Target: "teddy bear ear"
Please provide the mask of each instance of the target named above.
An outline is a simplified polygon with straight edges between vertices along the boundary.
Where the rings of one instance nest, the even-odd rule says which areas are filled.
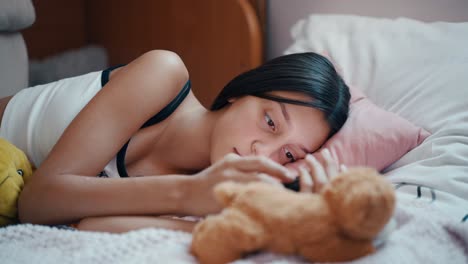
[[[229,206],[232,202],[234,200],[244,187],[244,185],[242,184],[231,181],[227,181],[219,184],[215,186],[214,191],[215,198],[224,206]]]

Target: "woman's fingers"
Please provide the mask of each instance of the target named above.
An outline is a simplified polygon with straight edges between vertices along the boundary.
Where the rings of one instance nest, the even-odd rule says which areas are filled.
[[[330,150],[333,159],[339,164],[339,159],[337,154],[335,150],[336,149],[331,149],[331,152]]]
[[[289,182],[295,180],[295,175],[285,167],[279,164],[268,158],[259,156],[250,156],[242,157],[232,154],[236,156],[227,155],[225,159],[225,166],[232,167],[244,172],[250,172],[252,171],[269,175],[278,179],[282,182]]]
[[[340,164],[338,156],[335,150],[333,148],[331,151],[328,149],[324,149],[323,155],[325,160],[328,162],[327,165],[328,167],[332,166],[326,171],[329,173],[327,177],[332,178],[338,175],[339,173],[348,171],[346,165],[342,164]]]
[[[324,159],[325,163],[325,167],[327,178],[330,179],[334,177],[339,174],[338,164],[337,160],[334,158],[329,150],[330,149],[325,149],[322,151],[322,155]]]
[[[307,170],[303,167],[301,167],[299,168],[300,174],[299,178],[300,184],[300,192],[305,193],[311,193],[313,188],[313,181],[311,176]]]
[[[275,185],[282,187],[283,186],[281,182],[281,181],[276,178],[275,178],[263,173],[258,173],[256,176],[260,181]]]
[[[313,183],[313,187],[315,192],[320,191],[324,184],[328,183],[328,179],[325,170],[321,164],[311,155],[307,155],[305,159],[310,169],[311,173],[310,175]]]

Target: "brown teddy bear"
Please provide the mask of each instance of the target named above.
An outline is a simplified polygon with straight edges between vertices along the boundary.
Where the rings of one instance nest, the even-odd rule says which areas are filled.
[[[391,218],[395,207],[395,196],[393,187],[375,169],[365,168],[351,168],[330,180],[316,193],[301,193],[259,182],[245,184],[230,182],[224,182],[215,187],[215,197],[225,208],[220,214],[210,216],[197,224],[193,232],[191,251],[202,264],[226,263],[242,257],[249,253],[265,250],[276,253],[301,255],[310,261],[328,262],[335,261],[349,261],[374,252],[373,241]]]

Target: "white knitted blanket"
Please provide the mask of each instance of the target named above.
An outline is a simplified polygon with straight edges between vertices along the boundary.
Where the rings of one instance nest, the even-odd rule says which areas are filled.
[[[121,234],[95,233],[60,229],[36,225],[23,224],[0,229],[0,263],[6,264],[35,263],[45,263],[49,264],[60,263],[110,263],[114,264],[123,263],[196,263],[196,259],[188,251],[191,240],[191,235],[187,233],[158,229],[144,229]],[[431,208],[429,203],[416,201],[407,204],[399,204],[395,214],[397,226],[384,245],[375,254],[353,261],[358,264],[385,263],[468,263],[468,223],[449,219]],[[262,253],[234,262],[238,264],[259,263],[306,263],[301,258],[293,256],[284,256],[267,253]]]

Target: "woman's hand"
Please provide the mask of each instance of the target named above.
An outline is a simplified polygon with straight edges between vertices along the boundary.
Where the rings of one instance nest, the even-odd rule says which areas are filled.
[[[266,157],[256,156],[251,156],[241,157],[235,154],[229,154],[206,169],[197,174],[192,177],[192,183],[189,188],[190,194],[188,194],[189,199],[183,211],[190,215],[201,216],[212,213],[217,213],[222,209],[219,203],[215,201],[213,194],[213,187],[218,183],[229,180],[240,182],[262,181],[276,185],[281,185],[282,182],[289,182],[294,180],[294,174],[283,166]]]
[[[329,181],[340,173],[345,171],[348,169],[343,165],[338,165],[336,154],[329,151],[328,149],[324,149],[321,153],[323,162],[324,160],[325,167],[312,155],[307,155],[304,164],[299,168],[300,176],[299,175],[300,183],[300,192],[308,192],[319,193],[323,188]]]

